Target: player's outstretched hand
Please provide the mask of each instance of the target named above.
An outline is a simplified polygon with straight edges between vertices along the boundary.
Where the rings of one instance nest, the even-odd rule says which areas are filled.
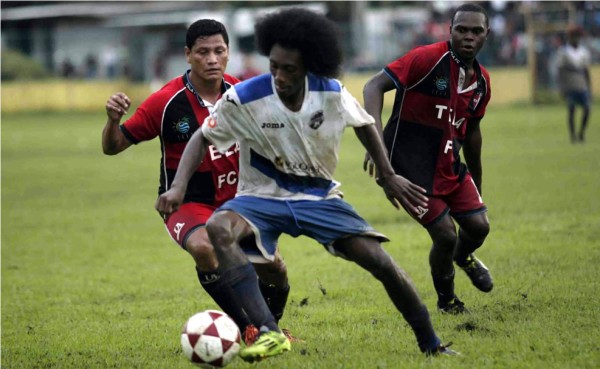
[[[371,178],[375,175],[375,164],[371,157],[368,151],[365,155],[363,166],[363,170],[367,172]]]
[[[122,92],[118,92],[109,97],[105,106],[108,117],[113,121],[119,121],[127,112],[130,106],[131,102],[128,96]]]
[[[394,175],[383,179],[379,178],[376,178],[377,182],[383,189],[389,201],[398,209],[400,204],[406,209],[407,209],[414,213],[418,213],[417,206],[426,207],[428,202],[427,196],[425,196],[426,190],[403,177],[398,175]]]
[[[155,208],[159,213],[165,220],[167,216],[178,210],[183,201],[185,193],[177,188],[172,188],[159,196],[155,204]]]

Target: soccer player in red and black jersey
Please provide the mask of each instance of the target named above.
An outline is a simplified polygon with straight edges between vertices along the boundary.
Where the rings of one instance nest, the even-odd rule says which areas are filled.
[[[211,113],[214,105],[224,92],[239,80],[225,73],[229,57],[229,37],[224,25],[214,20],[201,19],[189,26],[186,36],[185,56],[192,69],[170,81],[158,91],[149,96],[126,122],[120,124],[122,117],[126,114],[131,102],[128,96],[122,92],[116,93],[109,98],[106,104],[108,119],[102,135],[102,144],[105,155],[116,155],[134,144],[160,137],[162,155],[161,159],[159,195],[168,190],[174,178],[181,157],[189,139]],[[198,279],[206,291],[225,312],[232,316],[243,332],[249,322],[245,314],[228,298],[228,292],[215,287],[215,282],[220,278],[217,259],[205,228],[206,222],[216,208],[235,195],[237,187],[239,152],[236,144],[227,153],[223,154],[211,148],[190,180],[183,205],[175,212],[164,218],[165,225],[171,237],[194,258]],[[275,261],[268,264],[254,264],[260,279],[261,291],[274,316],[279,320],[282,316],[289,292],[286,265],[277,252]]]
[[[427,207],[419,207],[417,212],[405,210],[427,230],[433,242],[429,259],[434,286],[438,295],[438,308],[445,313],[457,314],[468,311],[454,293],[454,262],[465,271],[475,286],[481,291],[488,292],[493,289],[493,281],[485,265],[474,256],[473,252],[482,245],[489,232],[487,209],[481,198],[482,182],[481,148],[482,142],[480,124],[491,96],[489,73],[475,60],[490,31],[488,17],[484,9],[476,4],[466,3],[455,9],[450,28],[450,40],[416,48],[389,64],[367,82],[363,90],[365,108],[375,119],[388,151],[389,160],[397,173],[427,190],[429,201]],[[384,130],[381,121],[384,92],[396,89],[392,114]],[[372,177],[375,168],[371,159],[367,154],[363,167]],[[462,147],[466,165],[459,158]],[[455,223],[460,227],[457,234]]]

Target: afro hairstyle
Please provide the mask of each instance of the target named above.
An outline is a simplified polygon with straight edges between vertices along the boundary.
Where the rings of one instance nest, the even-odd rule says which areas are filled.
[[[308,72],[321,77],[336,78],[341,73],[341,65],[343,60],[338,28],[336,24],[325,16],[303,8],[295,8],[284,9],[264,16],[255,23],[255,39],[258,52],[262,55],[268,57],[275,43],[286,49],[298,50]]]

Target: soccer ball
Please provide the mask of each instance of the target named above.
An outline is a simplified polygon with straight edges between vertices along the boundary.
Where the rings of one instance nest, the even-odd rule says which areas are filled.
[[[240,332],[235,322],[227,315],[221,311],[211,310],[208,310],[198,313],[190,317],[183,327],[181,338],[181,343],[184,354],[191,362],[205,368],[220,368],[224,367],[233,360],[240,350],[241,336]]]

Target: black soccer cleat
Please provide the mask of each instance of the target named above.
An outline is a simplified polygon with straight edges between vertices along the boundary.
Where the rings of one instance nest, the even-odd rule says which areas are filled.
[[[468,309],[465,306],[463,302],[456,297],[447,302],[443,303],[440,301],[438,301],[437,306],[439,311],[444,314],[456,315],[469,313]]]
[[[469,254],[466,260],[466,264],[463,266],[459,266],[467,275],[470,278],[473,285],[480,290],[484,292],[490,292],[493,288],[493,281],[490,273],[486,266],[472,254]]]
[[[447,343],[449,344],[440,344],[436,347],[434,349],[428,350],[425,351],[425,355],[428,356],[437,356],[442,355],[455,356],[460,355],[460,353],[449,348],[452,344],[452,342]]]

